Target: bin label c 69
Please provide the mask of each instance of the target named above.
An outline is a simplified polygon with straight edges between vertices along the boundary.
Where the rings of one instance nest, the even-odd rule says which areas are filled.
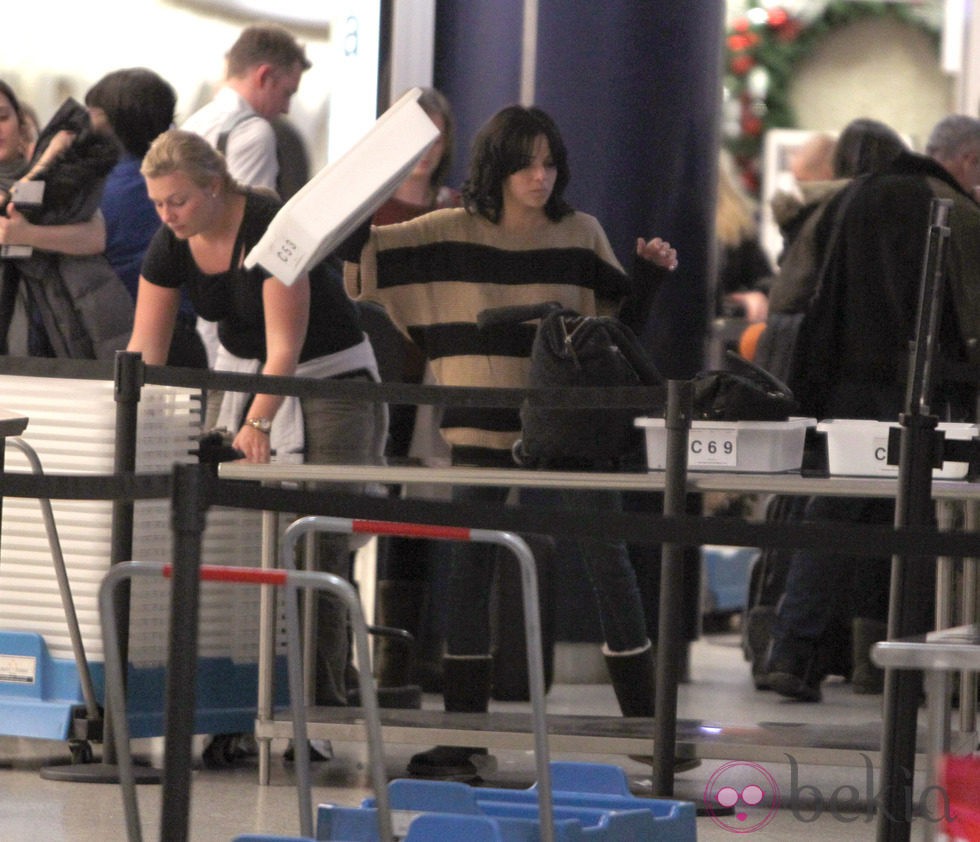
[[[737,431],[730,429],[700,429],[691,431],[689,435],[688,458],[689,467],[714,467],[735,468],[737,464]]]

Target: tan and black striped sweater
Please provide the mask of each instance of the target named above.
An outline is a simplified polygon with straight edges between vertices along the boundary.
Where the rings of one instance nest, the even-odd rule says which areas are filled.
[[[397,326],[424,352],[440,385],[455,386],[522,387],[527,384],[530,352],[536,325],[528,324],[480,332],[475,321],[483,309],[555,301],[584,315],[611,314],[631,290],[631,282],[614,255],[604,231],[594,217],[578,212],[530,232],[512,233],[460,207],[435,211],[404,223],[372,228],[370,238],[362,250],[360,267],[348,265],[345,276],[348,295],[381,303]],[[452,446],[509,450],[521,432],[517,410],[448,407],[443,418],[443,434]]]

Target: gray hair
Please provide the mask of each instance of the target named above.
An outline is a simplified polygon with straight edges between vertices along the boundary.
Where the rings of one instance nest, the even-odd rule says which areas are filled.
[[[980,146],[980,119],[965,115],[950,115],[941,120],[932,130],[925,149],[926,154],[940,161],[950,160],[969,146]]]

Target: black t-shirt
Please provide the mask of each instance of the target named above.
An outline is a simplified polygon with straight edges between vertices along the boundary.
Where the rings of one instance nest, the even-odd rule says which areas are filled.
[[[187,242],[176,237],[167,226],[161,226],[151,242],[143,261],[142,276],[161,287],[176,288],[185,287],[197,313],[204,319],[218,323],[218,336],[224,347],[237,356],[264,361],[266,356],[266,340],[262,292],[263,283],[271,274],[260,265],[246,270],[240,263],[262,236],[280,207],[279,201],[271,196],[249,191],[246,195],[245,209],[235,246],[232,267],[222,273],[206,274],[198,268]],[[356,308],[344,291],[340,274],[327,260],[310,270],[311,299],[309,326],[299,361],[304,361],[340,351],[359,343],[363,339]]]

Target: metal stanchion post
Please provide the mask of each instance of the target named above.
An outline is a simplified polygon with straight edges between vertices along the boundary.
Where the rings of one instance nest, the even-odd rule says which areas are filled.
[[[938,334],[944,278],[944,258],[949,236],[947,220],[952,201],[933,199],[925,262],[923,267],[916,330],[907,384],[905,410],[901,415],[901,447],[894,523],[896,527],[929,524],[934,516],[931,495],[938,418],[928,413],[933,371],[932,359]],[[887,668],[885,679],[880,796],[878,801],[877,842],[908,842],[911,831],[911,800],[914,779],[917,717],[923,679],[920,672]],[[920,596],[935,576],[935,557],[895,555],[892,561],[889,607],[888,636],[889,641],[929,631],[929,606]]]
[[[678,597],[683,587],[684,546],[666,542],[663,546],[660,584],[655,703],[655,734],[653,752],[653,792],[659,796],[671,796],[673,792],[674,761],[676,737],[677,690],[679,675],[682,629],[681,601]],[[693,385],[691,381],[669,381],[665,424],[667,433],[665,475],[664,516],[682,515],[686,512],[688,432],[691,424]]]
[[[171,594],[170,625],[165,710],[165,744],[160,842],[186,842],[188,835],[197,665],[201,545],[208,502],[202,483],[206,466],[177,464],[174,468],[173,498],[173,582]]]

